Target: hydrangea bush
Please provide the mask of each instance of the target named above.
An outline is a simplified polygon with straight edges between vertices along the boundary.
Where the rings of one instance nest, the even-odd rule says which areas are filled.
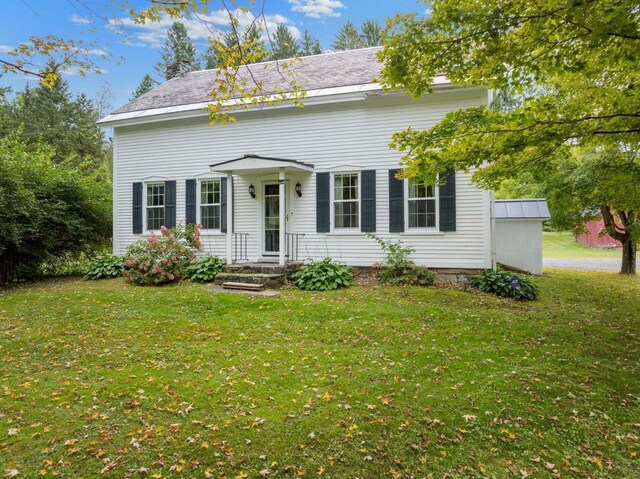
[[[188,266],[195,260],[195,252],[201,248],[200,235],[201,225],[182,225],[170,230],[163,225],[160,231],[161,235],[151,234],[145,239],[132,244],[127,250],[124,261],[124,276],[134,283],[142,285],[158,285],[173,282],[181,279],[186,275]]]

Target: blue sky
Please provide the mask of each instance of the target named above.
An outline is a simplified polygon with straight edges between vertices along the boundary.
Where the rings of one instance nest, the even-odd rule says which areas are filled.
[[[102,92],[109,90],[113,109],[125,104],[146,72],[158,77],[153,67],[160,58],[160,48],[164,41],[170,20],[143,26],[133,25],[125,14],[105,9],[113,0],[85,0],[79,3],[74,0],[12,0],[3,5],[3,14],[0,20],[0,55],[4,56],[7,49],[17,46],[31,36],[56,35],[67,38],[81,39],[91,43],[91,56],[104,71],[103,75],[91,75],[83,79],[74,70],[64,75],[74,93],[86,93],[91,98],[95,98]],[[320,40],[324,50],[329,48],[336,33],[345,22],[350,20],[358,25],[368,18],[383,20],[399,12],[424,12],[427,5],[411,0],[376,1],[366,0],[265,0],[265,14],[270,27],[283,22],[296,34],[307,29]],[[203,51],[209,33],[204,25],[194,19],[185,22],[193,41]],[[1,86],[11,85],[14,90],[21,90],[27,81],[36,82],[19,75],[5,75],[0,81]],[[219,2],[211,0],[212,11],[208,18],[211,28],[222,28],[224,13],[216,10]],[[145,0],[130,0],[135,5],[145,5]],[[107,52],[112,58],[108,61],[101,56]],[[81,3],[90,6],[91,12],[83,7]]]

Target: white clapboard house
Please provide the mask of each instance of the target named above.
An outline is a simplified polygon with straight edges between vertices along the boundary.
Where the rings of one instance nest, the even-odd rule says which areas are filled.
[[[477,270],[492,266],[491,193],[471,185],[469,174],[449,171],[446,185],[440,188],[397,179],[401,153],[388,147],[393,133],[407,128],[426,129],[436,124],[448,111],[488,104],[490,92],[484,87],[456,87],[442,77],[435,79],[434,93],[417,100],[402,93],[384,93],[376,80],[382,67],[376,57],[377,47],[305,57],[292,68],[296,79],[307,91],[303,110],[285,102],[276,107],[258,106],[236,113],[237,123],[211,127],[205,107],[210,100],[216,71],[198,71],[170,80],[136,99],[99,121],[103,127],[113,127],[114,165],[114,251],[122,255],[127,246],[153,232],[182,223],[202,223],[205,252],[226,258],[228,262],[271,261],[282,264],[290,261],[330,257],[354,266],[369,266],[385,257],[377,243],[365,235],[371,232],[385,238],[397,239],[414,248],[413,261],[436,269]],[[283,81],[274,61],[251,66],[252,75],[269,91]]]

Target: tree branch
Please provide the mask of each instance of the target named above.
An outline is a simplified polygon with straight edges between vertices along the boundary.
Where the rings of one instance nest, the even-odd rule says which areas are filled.
[[[28,75],[31,75],[42,78],[45,78],[46,75],[42,72],[25,69],[25,68],[21,66],[2,59],[0,59],[0,63],[5,65],[10,69],[18,71]]]

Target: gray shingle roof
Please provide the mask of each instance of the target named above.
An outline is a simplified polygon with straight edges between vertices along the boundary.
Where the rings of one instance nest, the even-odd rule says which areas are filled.
[[[295,79],[305,91],[373,83],[383,68],[375,55],[382,47],[369,48],[304,57],[287,70],[293,73]],[[200,103],[211,101],[211,95],[217,70],[206,70],[189,73],[181,77],[172,79],[162,84],[151,91],[135,99],[114,112],[121,113]],[[274,93],[279,85],[287,92],[291,91],[287,79],[287,74],[283,75],[278,69],[278,64],[272,61],[251,65],[249,69],[256,81],[263,83],[263,89],[266,94]],[[248,68],[242,66],[239,72],[239,79],[246,78],[252,83]]]
[[[548,207],[545,199],[516,199],[512,200],[495,200],[495,215],[496,219],[549,219],[550,215]]]

